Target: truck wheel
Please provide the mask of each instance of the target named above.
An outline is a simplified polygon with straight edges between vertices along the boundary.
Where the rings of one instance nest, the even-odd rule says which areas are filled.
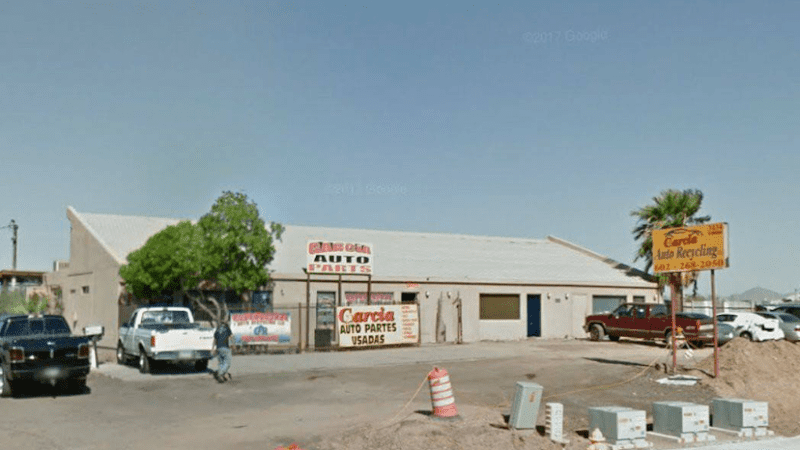
[[[0,396],[5,397],[10,397],[12,394],[12,389],[11,382],[6,378],[4,370],[0,362]]]
[[[594,341],[598,341],[602,340],[605,335],[605,331],[603,327],[601,325],[597,324],[593,324],[590,329],[590,340]]]
[[[744,332],[742,332],[740,336],[747,339],[751,341],[753,341],[753,337],[751,333],[746,331]]]
[[[120,342],[118,345],[116,352],[116,358],[117,364],[123,365],[127,365],[128,359],[125,353],[123,344]]]
[[[206,371],[209,363],[208,359],[203,359],[195,362],[194,366],[196,371]]]
[[[138,363],[140,372],[146,374],[150,373],[151,367],[150,369],[151,363],[150,358],[148,357],[143,349],[140,349],[140,353]]]
[[[669,329],[665,331],[664,338],[666,344],[670,344],[671,340],[671,334],[672,334],[670,329]]]
[[[84,378],[77,378],[75,379],[71,379],[69,383],[69,388],[71,392],[78,394],[82,394],[86,391],[87,387],[87,380]]]

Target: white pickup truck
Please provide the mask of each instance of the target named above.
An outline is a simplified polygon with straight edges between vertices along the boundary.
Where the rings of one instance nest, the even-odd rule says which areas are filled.
[[[128,321],[120,327],[116,356],[118,364],[126,364],[130,358],[138,358],[138,366],[141,373],[150,373],[152,361],[159,361],[188,364],[194,364],[195,370],[205,370],[212,355],[214,330],[196,323],[190,310],[184,307],[143,307],[135,310]]]

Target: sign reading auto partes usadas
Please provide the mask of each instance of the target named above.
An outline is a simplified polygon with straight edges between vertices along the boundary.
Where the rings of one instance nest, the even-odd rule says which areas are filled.
[[[714,223],[687,227],[667,228],[653,231],[653,247],[652,252],[654,273],[682,272],[717,269],[728,267],[728,236],[727,223]]]
[[[307,242],[307,273],[337,274],[356,274],[367,275],[373,273],[373,248],[371,244],[337,241],[312,240]]]

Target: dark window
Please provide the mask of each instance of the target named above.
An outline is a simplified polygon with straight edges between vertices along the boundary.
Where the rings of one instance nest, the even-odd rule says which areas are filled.
[[[593,314],[606,313],[610,311],[614,311],[619,305],[623,304],[626,300],[626,296],[614,296],[592,295],[592,308]]]
[[[82,287],[82,291],[84,294],[88,294],[90,291],[90,287],[88,286],[84,286]]]
[[[664,316],[669,314],[669,311],[666,305],[653,305],[655,306],[651,306],[651,317],[657,317]]]
[[[415,292],[404,292],[402,293],[401,294],[401,303],[415,303],[417,299],[417,293]]]
[[[512,294],[480,294],[480,320],[520,320],[520,296]]]

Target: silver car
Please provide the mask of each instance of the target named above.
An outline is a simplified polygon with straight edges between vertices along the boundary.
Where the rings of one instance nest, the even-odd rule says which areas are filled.
[[[775,312],[771,312],[761,311],[763,312],[756,312],[763,317],[768,318],[773,318],[779,320],[779,326],[784,333],[786,340],[794,342],[800,341],[800,318],[792,314],[777,311]]]

